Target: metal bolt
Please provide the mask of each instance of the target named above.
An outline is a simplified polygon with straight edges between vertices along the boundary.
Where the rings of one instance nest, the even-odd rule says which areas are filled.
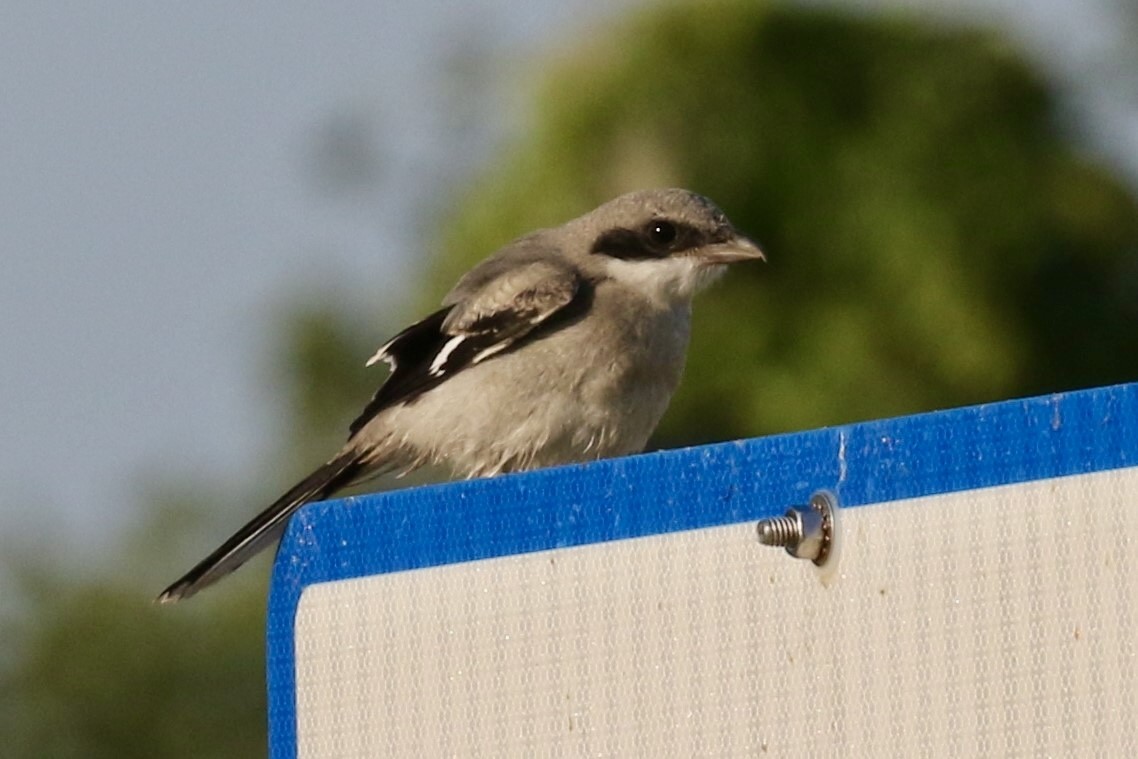
[[[808,506],[791,506],[784,516],[760,520],[757,525],[759,542],[764,545],[785,547],[789,554],[798,558],[809,559],[819,566],[823,565],[829,556],[834,538],[834,512],[837,507],[836,497],[826,491],[819,491],[812,495]]]

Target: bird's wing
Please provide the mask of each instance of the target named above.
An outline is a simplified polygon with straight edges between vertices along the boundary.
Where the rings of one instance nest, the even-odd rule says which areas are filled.
[[[402,331],[380,348],[366,364],[370,365],[382,360],[390,365],[393,372],[350,428],[352,437],[384,408],[410,399],[436,386],[454,374],[502,352],[535,335],[536,328],[554,323],[553,316],[565,312],[582,291],[583,280],[572,266],[556,260],[541,260],[521,263],[515,261],[488,277],[483,270],[474,288],[466,278],[447,299],[448,305]],[[501,264],[492,259],[482,266]]]

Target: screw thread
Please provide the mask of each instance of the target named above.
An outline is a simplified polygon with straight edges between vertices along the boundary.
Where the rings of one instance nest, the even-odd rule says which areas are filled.
[[[801,530],[799,521],[791,517],[783,516],[768,518],[760,521],[758,525],[758,537],[762,545],[786,547],[801,541]]]

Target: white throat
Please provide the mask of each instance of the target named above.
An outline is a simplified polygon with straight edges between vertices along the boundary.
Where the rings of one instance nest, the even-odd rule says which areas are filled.
[[[632,260],[610,259],[606,261],[606,273],[614,280],[640,293],[649,299],[662,305],[673,305],[690,301],[695,293],[710,284],[725,272],[727,266],[720,264],[706,265],[690,255],[654,260]]]

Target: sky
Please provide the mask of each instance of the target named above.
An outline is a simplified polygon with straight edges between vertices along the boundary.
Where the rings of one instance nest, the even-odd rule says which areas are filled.
[[[268,369],[272,318],[283,302],[350,282],[354,293],[398,312],[429,250],[422,244],[424,219],[512,134],[524,128],[523,86],[539,73],[540,55],[631,4],[592,0],[500,0],[314,4],[283,0],[272,3],[15,2],[0,8],[0,372],[0,535],[34,523],[71,545],[116,532],[149,474],[163,471],[206,472],[219,481],[236,480],[272,446],[274,385]],[[1138,102],[1083,83],[1122,39],[1108,0],[959,0],[936,4],[942,17],[981,15],[1008,26],[1056,77],[1073,85],[1073,110],[1091,114],[1077,125],[1094,150],[1138,178]],[[323,188],[316,155],[345,133],[373,152],[374,161],[344,168],[362,173],[359,197],[332,197]],[[825,0],[829,4],[872,13],[882,2]],[[909,12],[923,15],[932,4],[894,0]]]

